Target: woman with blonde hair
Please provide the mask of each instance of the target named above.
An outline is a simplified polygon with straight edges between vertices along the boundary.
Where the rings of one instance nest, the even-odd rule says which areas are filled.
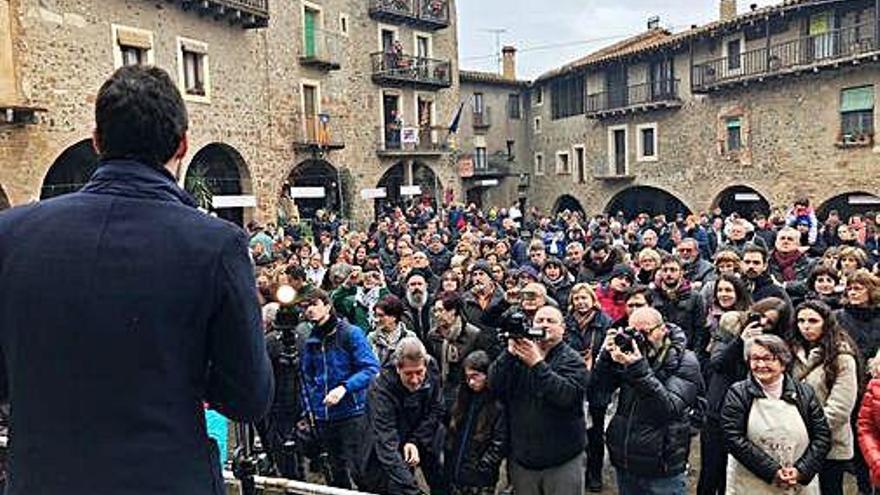
[[[661,256],[656,250],[649,248],[644,248],[638,253],[637,260],[637,266],[638,270],[636,276],[637,282],[643,285],[653,286],[655,276],[661,264]]]

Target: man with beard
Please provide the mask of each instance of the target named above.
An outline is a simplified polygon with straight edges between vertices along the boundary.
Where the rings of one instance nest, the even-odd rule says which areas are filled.
[[[574,279],[569,273],[562,261],[555,257],[550,257],[544,266],[541,280],[551,298],[558,302],[560,306],[567,305],[569,298],[569,293],[574,283]]]
[[[420,340],[425,340],[430,329],[431,308],[428,302],[428,277],[424,271],[414,269],[407,276],[405,280],[405,312],[402,318],[403,323],[418,336]]]
[[[594,291],[588,284],[578,283],[572,289],[570,295],[569,314],[565,320],[564,342],[582,356],[587,369],[590,370],[601,352],[606,333],[612,321],[601,309]],[[602,489],[602,471],[604,455],[604,422],[607,408],[610,401],[610,396],[597,387],[589,386],[586,392],[589,415],[587,434],[588,441],[586,451],[587,457],[586,476],[588,491],[599,493]]]
[[[742,264],[742,273],[749,289],[752,295],[752,300],[757,301],[769,297],[776,297],[781,299],[790,303],[790,299],[783,287],[776,284],[767,272],[768,268],[768,255],[767,250],[762,247],[755,244],[748,244],[744,250]]]
[[[775,247],[769,259],[769,272],[777,281],[787,283],[800,280],[806,280],[814,265],[800,248],[800,242],[801,236],[797,229],[791,227],[787,227],[780,230],[777,235]]]
[[[594,285],[607,279],[618,262],[619,258],[618,252],[608,245],[604,239],[596,239],[591,242],[583,268],[577,276],[577,281],[589,283]]]
[[[464,312],[467,321],[479,327],[485,332],[495,332],[499,324],[501,316],[509,306],[505,299],[505,291],[495,283],[492,277],[490,264],[482,260],[474,264],[470,275],[472,286],[463,296]]]
[[[687,338],[687,348],[696,352],[698,358],[703,359],[707,342],[707,335],[705,327],[705,309],[702,298],[699,292],[692,289],[689,282],[683,276],[682,261],[673,255],[665,255],[661,261],[659,286],[655,289],[654,306],[661,314],[665,321],[674,323],[684,331]]]
[[[452,256],[452,254],[442,242],[442,238],[438,233],[431,236],[428,246],[427,256],[429,260],[431,269],[434,274],[442,274],[449,268]]]
[[[433,494],[445,494],[445,484],[441,461],[444,430],[442,423],[444,413],[443,400],[436,363],[428,354],[423,344],[417,338],[407,337],[398,343],[391,359],[371,385],[367,396],[367,423],[361,455],[362,461],[358,489],[372,493],[388,493],[398,495],[423,495],[413,469],[420,467]]]
[[[676,252],[683,264],[684,273],[686,278],[690,281],[691,285],[695,290],[699,290],[704,284],[716,278],[715,270],[713,264],[702,258],[698,242],[692,238],[685,238],[677,245]]]

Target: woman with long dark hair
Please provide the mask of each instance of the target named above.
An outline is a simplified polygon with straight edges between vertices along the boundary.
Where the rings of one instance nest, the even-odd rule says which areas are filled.
[[[446,462],[448,481],[453,495],[493,495],[498,481],[500,464],[506,453],[508,441],[508,427],[502,405],[489,393],[487,375],[491,360],[484,351],[476,351],[469,354],[463,361],[464,383],[452,408],[450,424],[446,437]]]
[[[794,355],[792,377],[809,385],[814,389],[832,433],[831,448],[819,472],[819,481],[822,495],[842,495],[843,475],[854,454],[854,442],[851,415],[856,405],[859,392],[859,366],[858,349],[850,337],[837,323],[829,306],[818,300],[810,300],[801,304],[795,312],[797,329],[789,343]]]

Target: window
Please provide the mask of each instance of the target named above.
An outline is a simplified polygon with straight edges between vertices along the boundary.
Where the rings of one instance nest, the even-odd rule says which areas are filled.
[[[733,117],[726,119],[726,142],[727,146],[726,150],[729,152],[737,151],[741,149],[743,144],[742,139],[742,133],[741,129],[742,125],[742,117]]]
[[[507,140],[506,142],[507,154],[507,158],[510,162],[511,161],[515,159],[514,149],[515,145],[515,141],[511,140]]]
[[[510,94],[508,97],[508,117],[511,119],[521,119],[521,113],[520,94]]]
[[[570,175],[571,171],[570,154],[567,152],[557,152],[556,159],[556,175]]]
[[[544,175],[545,171],[544,162],[544,158],[542,153],[536,153],[535,156],[535,175]]]
[[[475,114],[482,114],[484,111],[483,93],[474,93],[473,110]]]
[[[339,30],[342,35],[348,36],[349,32],[349,20],[347,14],[340,14],[339,19]]]
[[[533,91],[534,91],[534,103],[537,107],[543,104],[543,91],[542,87],[535,87]]]
[[[431,58],[431,39],[429,36],[416,34],[415,37],[415,42],[416,56],[420,58]]]
[[[323,47],[319,46],[320,31],[323,26],[322,10],[311,6],[303,6],[303,54],[305,58],[313,59],[318,56]]]
[[[614,176],[623,176],[627,175],[629,162],[628,155],[628,139],[626,126],[618,126],[608,128],[609,138],[608,150],[609,166],[609,173]]]
[[[554,79],[550,84],[552,113],[552,118],[557,119],[584,114],[585,76],[582,74],[572,74]]]
[[[209,68],[208,45],[202,42],[182,38],[178,38],[178,48],[179,82],[184,98],[194,101],[205,102],[210,101],[210,77]]]
[[[841,133],[843,142],[850,142],[866,136],[873,136],[874,130],[873,122],[874,118],[874,86],[864,86],[841,90]]]
[[[488,167],[488,160],[487,149],[484,147],[476,147],[475,150],[475,169],[480,170],[486,170]]]
[[[535,134],[541,133],[542,129],[542,124],[541,117],[535,117],[534,122],[534,130]]]
[[[577,145],[573,147],[574,151],[574,164],[576,175],[576,179],[577,183],[582,184],[586,182],[585,155],[585,149],[583,145]]]
[[[637,125],[638,140],[637,147],[637,157],[638,161],[656,161],[658,153],[657,150],[657,125],[653,122],[652,124]]]
[[[742,39],[736,39],[727,42],[726,46],[727,48],[727,59],[728,69],[732,71],[739,70],[741,67],[741,61]]]
[[[114,44],[114,64],[116,68],[124,66],[133,65],[153,64],[153,36],[151,32],[134,28],[112,25],[112,29]]]

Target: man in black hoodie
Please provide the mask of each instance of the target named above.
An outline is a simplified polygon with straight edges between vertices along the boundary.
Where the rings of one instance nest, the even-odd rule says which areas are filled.
[[[507,349],[489,370],[489,386],[505,405],[511,432],[509,463],[510,479],[517,495],[582,495],[584,491],[584,451],[586,439],[585,418],[583,408],[584,395],[589,379],[589,373],[581,356],[563,341],[565,326],[562,313],[556,307],[544,306],[534,315],[534,326],[544,329],[546,336],[543,340],[515,339],[508,340]]]
[[[591,242],[587,255],[584,258],[583,267],[577,277],[577,282],[584,282],[592,284],[596,284],[607,280],[620,258],[618,251],[613,248],[603,239],[596,239]]]

